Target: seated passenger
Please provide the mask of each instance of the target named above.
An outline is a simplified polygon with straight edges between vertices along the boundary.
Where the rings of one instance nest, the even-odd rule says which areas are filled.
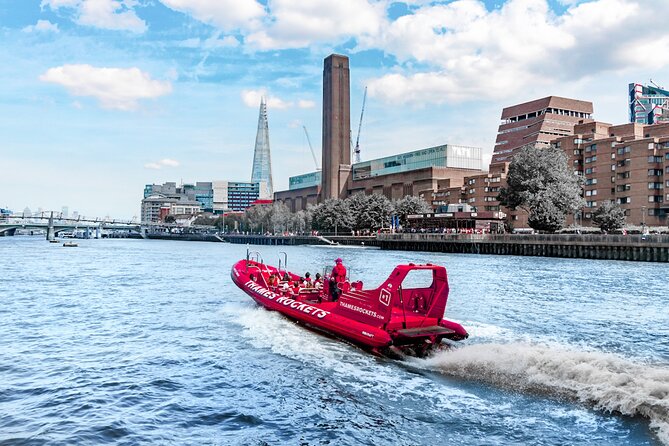
[[[314,284],[314,287],[319,290],[323,289],[323,280],[320,274],[321,273],[316,273]]]
[[[302,286],[305,288],[310,289],[314,287],[309,272],[306,272],[304,277],[302,280]]]
[[[300,283],[299,281],[295,281],[294,283],[293,281],[293,290],[292,290],[294,294],[299,294],[300,290],[301,290]]]
[[[290,282],[291,280],[291,279],[288,273],[286,272],[284,272],[284,274],[282,278],[282,281],[286,282]]]
[[[251,273],[250,276],[250,280],[254,282],[258,282],[257,281],[255,274]]]

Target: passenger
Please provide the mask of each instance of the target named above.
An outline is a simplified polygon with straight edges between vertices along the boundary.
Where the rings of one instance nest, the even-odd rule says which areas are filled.
[[[272,273],[269,277],[268,282],[268,286],[272,288],[276,287],[278,284],[278,278],[276,274],[274,273]]]
[[[316,273],[315,278],[314,284],[314,288],[318,289],[319,290],[323,288],[323,280],[320,274],[321,273]]]
[[[314,287],[313,283],[311,279],[310,274],[309,272],[306,272],[303,280],[302,281],[302,286],[305,288],[310,289]]]
[[[294,281],[292,290],[295,295],[299,294],[300,290],[301,290],[300,283],[299,281]]]
[[[286,282],[290,282],[291,280],[291,279],[288,273],[286,272],[285,271],[283,276],[282,281]]]
[[[289,286],[289,282],[283,282],[282,286],[281,287],[281,291],[284,296],[287,296],[291,294],[291,287]]]
[[[341,293],[341,289],[337,285],[346,281],[346,276],[347,272],[345,267],[341,258],[337,258],[335,261],[336,264],[332,270],[330,278],[330,292],[332,299],[332,301],[336,301],[339,297]]]
[[[255,274],[251,273],[250,276],[250,280],[254,282],[258,282],[257,281]]]

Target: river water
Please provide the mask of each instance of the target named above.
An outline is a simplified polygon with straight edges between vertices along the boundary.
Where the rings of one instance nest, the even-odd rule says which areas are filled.
[[[245,256],[246,246],[217,243],[127,240],[82,240],[77,248],[67,248],[32,237],[0,237],[0,445],[84,444],[303,445],[430,445],[443,444],[494,445],[669,445],[669,319],[666,264],[543,258],[399,252],[361,248],[287,247],[289,270],[313,273],[342,256],[354,279],[363,279],[368,287],[380,283],[398,262],[432,262],[447,266],[451,290],[446,316],[462,323],[472,335],[459,348],[441,352],[430,358],[399,361],[374,357],[353,346],[310,332],[278,315],[259,308],[230,279],[231,264]],[[278,247],[258,247],[267,263],[276,264]]]

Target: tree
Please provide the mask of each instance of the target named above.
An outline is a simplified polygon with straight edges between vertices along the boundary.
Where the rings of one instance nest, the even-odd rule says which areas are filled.
[[[256,205],[246,209],[245,213],[246,219],[247,219],[251,230],[261,232],[267,231],[270,229],[271,207],[266,205]]]
[[[584,205],[584,201],[581,196],[582,188],[582,178],[574,174],[569,167],[566,154],[560,149],[552,147],[546,148],[537,147],[533,144],[524,146],[512,159],[507,177],[507,186],[502,188],[498,198],[503,206],[513,209],[520,208],[526,210],[529,214],[528,224],[534,229],[553,232],[564,227],[567,215],[576,211]]]
[[[288,227],[291,217],[291,213],[288,207],[282,202],[275,202],[270,208],[270,217],[269,215],[270,223],[274,233],[279,233],[283,232],[288,229]]]
[[[350,210],[354,219],[354,229],[367,229],[376,230],[388,224],[393,208],[392,204],[385,196],[376,194],[366,195],[363,193],[358,193],[346,199]]]
[[[422,198],[408,195],[394,202],[394,212],[399,218],[400,224],[405,225],[407,224],[407,216],[414,214],[424,214],[432,211],[430,204]]]
[[[626,222],[624,211],[620,206],[612,201],[604,201],[597,210],[593,212],[592,220],[603,232],[608,232],[622,228]]]
[[[176,217],[173,215],[166,215],[164,219],[164,222],[167,223],[175,223],[176,221]]]
[[[355,222],[347,201],[334,198],[326,200],[313,208],[313,224],[317,229],[327,231],[339,231],[353,228]]]

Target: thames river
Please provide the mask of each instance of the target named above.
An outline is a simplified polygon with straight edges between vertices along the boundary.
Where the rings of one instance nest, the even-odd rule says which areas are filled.
[[[341,256],[353,276],[371,286],[380,283],[398,262],[437,263],[447,267],[451,289],[446,316],[462,323],[472,335],[457,348],[443,351],[430,358],[401,361],[375,357],[351,345],[310,332],[280,316],[257,307],[230,279],[231,264],[245,256],[246,246],[221,243],[127,240],[80,240],[78,248],[66,248],[35,237],[0,237],[0,445],[144,444],[207,445],[434,445],[441,444],[494,445],[669,445],[669,307],[667,265],[661,264],[548,258],[397,252],[345,247],[257,247],[267,263],[277,264],[277,250],[286,250],[290,271],[316,273]]]

